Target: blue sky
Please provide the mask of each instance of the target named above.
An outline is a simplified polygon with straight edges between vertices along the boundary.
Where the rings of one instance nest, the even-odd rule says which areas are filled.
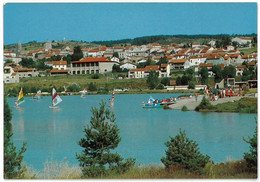
[[[34,40],[41,42],[48,40],[63,40],[64,36],[68,40],[81,40],[90,42],[97,40],[114,40],[152,35],[199,34],[246,34],[257,33],[257,3],[7,3],[4,7],[4,44],[18,43],[19,39],[23,44]]]

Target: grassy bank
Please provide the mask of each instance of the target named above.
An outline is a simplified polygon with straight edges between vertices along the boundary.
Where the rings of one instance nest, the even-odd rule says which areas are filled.
[[[107,176],[102,176],[98,179],[253,179],[257,178],[257,174],[253,173],[248,169],[244,160],[240,160],[238,161],[229,161],[224,163],[212,164],[208,164],[203,170],[201,174],[190,172],[186,170],[178,168],[172,167],[171,169],[167,169],[162,166],[158,165],[137,166],[133,168],[125,173],[121,174],[111,174]],[[77,166],[70,167],[67,162],[60,162],[62,163],[54,162],[47,162],[44,164],[44,168],[42,172],[38,172],[29,167],[24,176],[25,179],[88,179],[90,178],[82,176],[81,169]]]
[[[84,88],[88,89],[90,83],[94,83],[97,89],[107,87],[111,91],[107,94],[111,94],[113,89],[122,89],[126,88],[130,89],[126,92],[118,92],[115,94],[129,94],[162,93],[191,93],[198,92],[198,90],[181,90],[167,91],[166,89],[158,90],[149,90],[145,79],[114,79],[114,74],[110,73],[108,76],[100,75],[98,79],[93,79],[92,76],[94,75],[69,75],[65,76],[45,77],[40,77],[24,78],[20,80],[20,83],[4,84],[4,92],[6,96],[11,90],[16,89],[16,93],[11,95],[17,96],[18,92],[21,87],[25,89],[29,93],[34,93],[31,92],[32,88],[37,89],[35,90],[41,89],[44,93],[47,89],[49,93],[53,86],[57,88],[64,88],[64,86],[67,88],[74,84],[80,85],[81,90],[85,89]],[[72,94],[75,95],[80,94],[78,91],[73,93],[66,93],[63,95],[68,95]],[[92,91],[92,92],[88,90],[88,94],[97,94],[97,91]],[[24,93],[26,95],[25,90]]]
[[[224,103],[215,105],[216,106],[211,106],[211,108],[204,109],[200,109],[199,111],[208,112],[231,112],[248,113],[257,113],[257,98],[244,97],[237,101]]]

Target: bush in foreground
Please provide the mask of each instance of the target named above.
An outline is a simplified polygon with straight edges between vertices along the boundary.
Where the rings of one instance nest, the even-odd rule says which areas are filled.
[[[187,138],[186,135],[185,131],[180,130],[179,134],[178,134],[174,137],[170,137],[170,141],[167,141],[165,144],[167,148],[166,153],[166,157],[162,157],[161,160],[165,167],[169,169],[172,168],[176,168],[185,169],[190,171],[199,172],[204,168],[209,161],[210,157],[206,155],[207,156],[205,156],[199,152],[198,144],[194,141]]]
[[[257,149],[257,127],[256,125],[255,131],[253,137],[248,139],[249,140],[243,139],[246,143],[250,144],[250,151],[248,153],[244,153],[244,159],[246,160],[248,168],[254,172],[257,172],[257,152],[258,154]]]

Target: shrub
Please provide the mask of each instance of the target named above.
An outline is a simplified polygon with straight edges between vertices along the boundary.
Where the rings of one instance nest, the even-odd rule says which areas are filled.
[[[195,85],[194,82],[190,81],[188,87],[188,89],[195,89]]]
[[[164,89],[164,85],[160,83],[160,84],[157,85],[156,89]]]
[[[170,84],[170,79],[166,77],[161,80],[161,84],[163,84],[165,86],[169,86]]]
[[[95,85],[92,81],[88,86],[88,90],[91,91],[97,91],[96,83]]]
[[[257,172],[257,152],[258,154],[257,149],[257,126],[256,126],[254,134],[252,138],[249,138],[247,141],[244,137],[243,139],[246,143],[250,144],[250,149],[248,153],[244,153],[244,159],[246,160],[248,168],[254,172]]]
[[[204,97],[206,96],[204,96],[201,102],[195,109],[196,111],[200,111],[202,109],[213,109],[214,107],[209,101],[209,100]]]
[[[184,111],[189,111],[187,107],[184,105],[181,110]]]
[[[100,74],[96,73],[97,74],[92,75],[92,78],[95,79],[99,79],[100,78]]]
[[[82,89],[81,88],[78,84],[73,83],[72,85],[67,88],[67,91],[70,92],[78,92]]]
[[[209,161],[210,157],[206,155],[206,156],[200,153],[199,151],[198,144],[194,141],[187,138],[186,135],[185,131],[182,132],[180,128],[180,132],[174,137],[170,137],[170,141],[167,141],[165,144],[167,148],[168,149],[164,152],[166,153],[166,157],[162,157],[161,160],[165,167],[169,169],[169,168],[174,167],[181,168],[196,172],[200,172],[206,165]]]

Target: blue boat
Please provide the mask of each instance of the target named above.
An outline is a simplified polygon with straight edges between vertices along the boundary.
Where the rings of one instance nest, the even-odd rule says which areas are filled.
[[[145,108],[161,108],[164,106],[162,105],[161,105],[159,101],[154,99],[154,98],[150,96],[150,97],[147,103],[144,103],[143,101],[142,107]]]

